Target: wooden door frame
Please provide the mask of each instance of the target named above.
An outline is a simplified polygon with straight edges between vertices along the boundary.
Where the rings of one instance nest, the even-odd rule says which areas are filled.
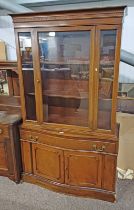
[[[36,74],[35,79],[36,77],[39,82],[37,83],[35,80],[35,85],[37,90],[39,91],[38,94],[37,98],[38,100],[36,106],[37,104],[37,110],[40,112],[38,116],[38,122],[41,123],[45,123],[43,119],[43,109],[42,90],[42,83],[40,66],[39,51],[38,37],[38,33],[42,32],[59,31],[67,32],[72,31],[90,31],[91,35],[90,42],[90,54],[89,52],[90,57],[89,62],[90,60],[89,69],[89,76],[90,74],[89,81],[89,118],[88,122],[89,126],[88,129],[91,129],[92,127],[93,117],[92,112],[93,114],[93,99],[92,101],[93,95],[93,87],[92,89],[93,82],[93,78],[94,60],[94,50],[95,39],[94,41],[95,33],[95,27],[93,26],[75,26],[73,27],[58,27],[44,28],[40,28],[34,29],[34,49],[36,53],[36,56],[35,54],[33,55],[35,59],[34,60],[34,66]],[[73,128],[76,128],[76,126],[74,125],[67,125]],[[62,126],[62,123],[61,125],[54,123],[50,123],[52,124],[60,126]],[[87,130],[87,127],[86,128]]]

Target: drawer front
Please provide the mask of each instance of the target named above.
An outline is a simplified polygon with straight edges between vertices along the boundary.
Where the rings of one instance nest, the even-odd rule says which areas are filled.
[[[51,135],[53,136],[44,133],[40,134],[36,132],[31,131],[21,130],[20,135],[21,135],[21,139],[24,140],[28,141],[41,143],[54,146],[66,149],[81,150],[92,151],[96,152],[113,153],[117,153],[118,144],[117,143],[119,142],[109,142],[90,139],[88,140],[82,140],[70,138],[64,138],[64,136],[59,137],[55,136]]]
[[[8,130],[8,126],[6,125],[0,125],[0,141],[4,141],[3,140],[4,137],[8,137],[9,135]]]

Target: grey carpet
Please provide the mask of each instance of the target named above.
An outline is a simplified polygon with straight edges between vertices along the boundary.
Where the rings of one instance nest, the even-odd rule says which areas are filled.
[[[122,180],[118,181],[117,188],[117,199],[118,199],[116,203],[110,203],[103,201],[96,200],[87,198],[83,198],[65,195],[53,192],[40,187],[28,183],[24,183],[17,185],[15,183],[4,177],[0,177],[0,210],[134,210],[134,179],[133,181],[127,180]]]

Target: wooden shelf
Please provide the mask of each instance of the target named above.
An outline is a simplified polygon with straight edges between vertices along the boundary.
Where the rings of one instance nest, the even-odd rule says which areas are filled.
[[[75,95],[67,92],[68,91],[61,91],[57,92],[46,90],[43,94],[43,96],[54,97],[68,98],[81,99],[88,99],[88,93],[86,92],[79,92],[79,95]],[[27,94],[33,96],[36,94],[34,93],[29,93]]]
[[[49,106],[48,122],[58,123],[65,124],[72,124],[82,126],[87,126],[88,124],[88,114],[87,109],[77,109],[65,107],[59,107]]]
[[[52,60],[50,61],[40,61],[41,64],[57,64],[61,65],[70,64],[75,64],[73,65],[77,64],[75,65],[80,64],[87,64],[88,66],[89,62],[90,61],[82,60],[62,60],[58,61],[54,60],[56,61]]]

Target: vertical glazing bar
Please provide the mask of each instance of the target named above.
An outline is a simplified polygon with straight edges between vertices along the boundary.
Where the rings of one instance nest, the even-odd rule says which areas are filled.
[[[33,58],[34,74],[35,91],[36,104],[36,108],[37,120],[39,123],[43,122],[43,110],[42,93],[42,83],[41,79],[40,64],[39,47],[38,43],[37,30],[34,29],[32,33],[32,38],[33,54]]]

